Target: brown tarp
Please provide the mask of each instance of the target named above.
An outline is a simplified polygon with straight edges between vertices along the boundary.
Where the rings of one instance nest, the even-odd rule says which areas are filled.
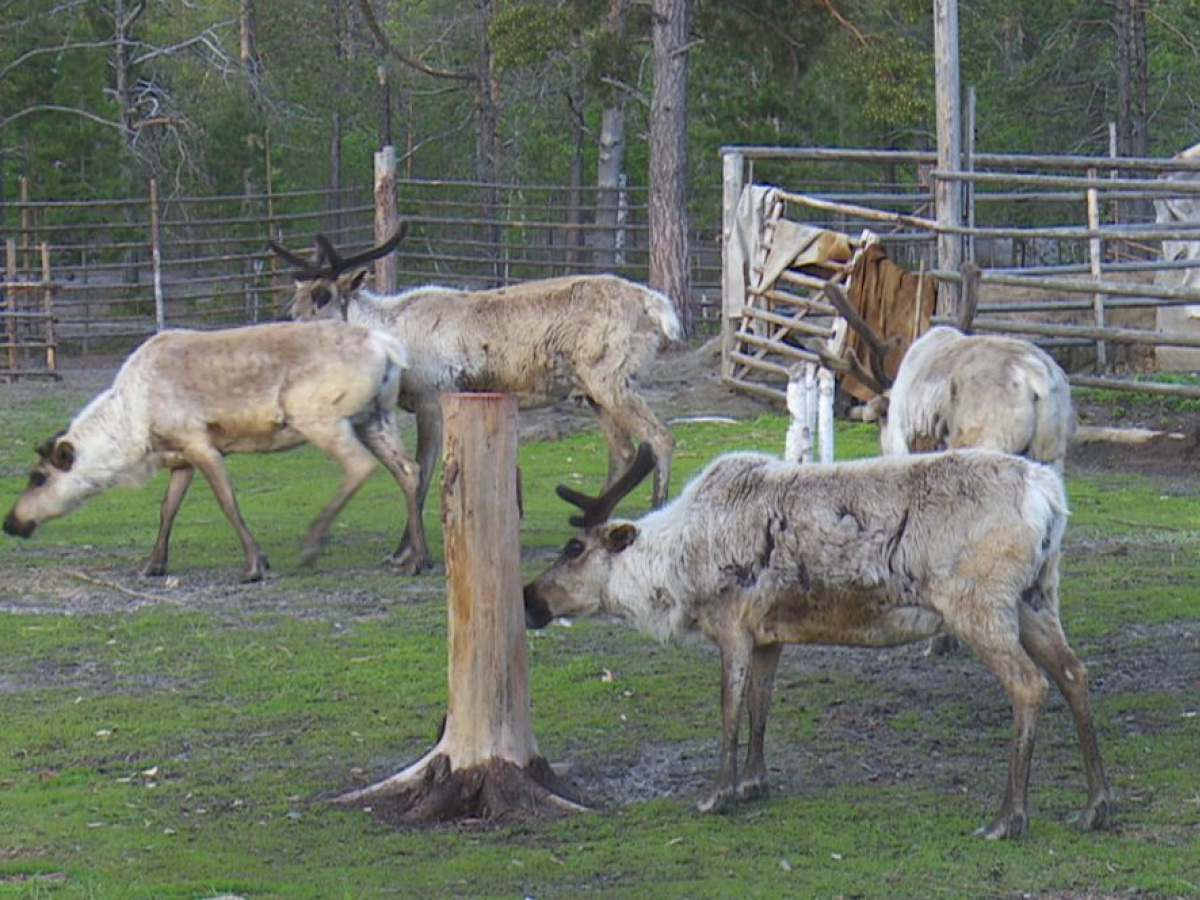
[[[850,275],[849,300],[875,332],[885,339],[897,338],[898,346],[887,355],[886,366],[889,377],[894,377],[902,356],[912,342],[930,327],[930,319],[936,304],[936,285],[934,279],[907,271],[889,260],[881,247],[876,244],[865,248],[855,263]],[[843,389],[859,400],[868,401],[875,393],[849,374],[840,379]],[[847,349],[853,349],[863,363],[867,365],[869,356],[864,340],[851,329],[846,340]]]

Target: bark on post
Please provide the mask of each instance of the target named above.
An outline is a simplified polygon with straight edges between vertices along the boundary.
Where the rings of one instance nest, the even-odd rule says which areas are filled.
[[[534,816],[544,812],[585,809],[567,794],[547,762],[540,756],[531,730],[519,545],[517,470],[517,404],[513,394],[445,394],[442,399],[445,434],[443,465],[442,507],[447,575],[449,670],[449,703],[443,733],[431,751],[408,768],[372,786],[341,796],[337,802],[362,806],[385,821],[409,824],[467,818],[495,821]]]
[[[394,146],[386,145],[374,154],[375,181],[374,186],[375,220],[374,226],[376,243],[381,244],[389,240],[396,231],[399,225],[396,192],[396,154]],[[374,266],[375,290],[382,294],[396,293],[398,282],[398,259],[394,251],[375,261]]]

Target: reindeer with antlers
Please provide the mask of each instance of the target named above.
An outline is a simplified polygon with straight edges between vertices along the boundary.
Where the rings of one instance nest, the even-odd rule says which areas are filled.
[[[315,262],[272,242],[271,250],[296,268],[296,292],[288,311],[293,319],[310,319],[337,311],[349,323],[382,330],[400,339],[408,348],[412,364],[401,387],[400,404],[417,416],[420,504],[424,502],[441,445],[440,393],[456,391],[508,391],[554,401],[577,395],[585,398],[597,417],[609,453],[608,478],[611,483],[635,456],[635,440],[650,442],[656,459],[653,496],[656,507],[667,500],[674,438],[634,389],[635,378],[664,346],[682,339],[682,329],[670,299],[661,293],[611,275],[570,276],[481,291],[468,291],[429,286],[390,296],[375,294],[363,288],[366,262],[391,252],[404,234],[403,226],[389,242],[354,256],[344,258],[322,234],[318,236]]]
[[[652,454],[644,446],[630,471],[596,499],[560,487],[559,494],[584,512],[570,521],[583,530],[524,592],[527,626],[541,628],[557,617],[609,613],[661,638],[697,629],[719,646],[722,664],[722,741],[716,784],[700,811],[716,810],[767,793],[764,740],[775,672],[784,643],[818,643],[881,647],[905,643],[946,631],[960,634],[998,678],[1012,702],[1015,735],[1001,810],[980,833],[989,838],[1017,837],[1028,822],[1028,787],[1034,736],[1051,677],[1067,699],[1081,744],[1088,798],[1078,824],[1083,829],[1101,828],[1110,818],[1112,802],[1090,714],[1086,671],[1067,644],[1058,617],[1059,547],[1068,514],[1061,479],[1052,469],[1014,456],[979,450],[817,465],[792,464],[758,454],[728,454],[710,463],[672,503],[635,521],[608,521],[618,502],[653,468]],[[748,707],[750,736],[745,766],[738,772],[738,734],[743,707]]]
[[[1060,474],[1075,421],[1066,374],[1045,351],[1026,341],[1003,337],[968,334],[977,303],[980,274],[977,265],[964,266],[964,301],[956,327],[936,326],[917,339],[904,354],[894,379],[888,377],[884,361],[895,344],[880,337],[858,313],[838,284],[827,284],[824,292],[851,328],[861,336],[867,347],[866,364],[851,352],[840,356],[822,353],[823,362],[840,372],[851,374],[879,396],[868,404],[868,413],[880,421],[882,451],[890,456],[975,446],[1021,455],[1053,466]]]

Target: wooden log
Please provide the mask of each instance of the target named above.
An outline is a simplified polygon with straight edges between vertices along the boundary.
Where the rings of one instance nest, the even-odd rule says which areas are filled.
[[[467,818],[492,822],[534,816],[550,811],[584,810],[539,754],[531,728],[519,542],[517,452],[517,402],[512,394],[478,393],[442,396],[445,435],[442,493],[448,604],[449,700],[443,731],[436,745],[421,759],[386,780],[339,797],[337,802],[362,806],[384,821],[407,824],[438,822]]]
[[[374,154],[374,196],[375,208],[374,227],[376,244],[382,244],[391,238],[399,226],[396,192],[396,152],[394,146],[389,145]],[[391,294],[396,292],[398,285],[398,265],[395,251],[374,261],[374,289],[381,294]]]

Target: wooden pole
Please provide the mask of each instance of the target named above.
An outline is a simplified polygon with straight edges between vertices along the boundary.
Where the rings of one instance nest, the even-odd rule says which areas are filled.
[[[151,178],[150,183],[150,232],[153,292],[155,305],[156,330],[161,331],[165,329],[165,303],[162,284],[161,249],[158,194],[157,179]]]
[[[6,240],[6,270],[5,279],[8,285],[5,291],[5,296],[7,311],[5,330],[8,346],[7,351],[9,371],[17,370],[17,349],[16,344],[17,334],[18,290],[15,286],[17,279],[17,242],[12,238]]]
[[[1086,193],[1087,229],[1094,234],[1098,233],[1100,225],[1100,214],[1098,194],[1095,188],[1089,188]],[[1089,239],[1089,255],[1090,273],[1093,279],[1098,282],[1102,279],[1102,258],[1103,250],[1101,238],[1096,236]],[[1106,314],[1103,293],[1094,293],[1093,298],[1093,308],[1095,324],[1099,329],[1105,327]],[[1096,340],[1096,368],[1099,375],[1108,371],[1107,346],[1103,340]],[[1087,174],[1090,180],[1096,176],[1096,170],[1090,169]]]
[[[722,331],[722,378],[730,378],[733,373],[733,365],[730,354],[735,342],[734,335],[741,318],[745,285],[745,272],[731,270],[731,248],[734,237],[737,209],[744,184],[744,160],[741,154],[734,151],[723,151],[722,246],[722,269],[723,277],[721,325]],[[734,288],[734,279],[738,287]]]
[[[43,292],[43,312],[45,316],[44,324],[45,356],[47,370],[51,373],[57,373],[56,344],[54,334],[53,303],[53,290],[50,286],[50,256],[47,242],[41,242],[42,280],[45,286]]]
[[[534,815],[547,810],[583,810],[570,798],[538,750],[531,727],[519,545],[516,398],[509,394],[480,393],[442,395],[445,434],[442,497],[448,596],[449,702],[443,733],[431,751],[403,771],[371,786],[342,796],[338,802],[363,806],[385,821],[400,823],[442,822],[463,817],[491,821]]]
[[[396,154],[394,146],[388,144],[374,154],[374,166],[375,240],[377,244],[382,244],[392,237],[399,225],[396,192]],[[394,251],[375,261],[375,290],[382,294],[394,294],[397,289],[397,257]]]
[[[957,0],[933,0],[936,89],[937,163],[939,170],[958,172],[962,167],[962,144]],[[935,200],[936,218],[939,228],[961,228],[963,208],[961,183],[952,180],[935,179]],[[958,272],[962,262],[962,238],[955,233],[939,231],[937,239],[938,269]],[[953,314],[957,309],[959,294],[958,284],[943,283],[939,291],[938,313]]]

